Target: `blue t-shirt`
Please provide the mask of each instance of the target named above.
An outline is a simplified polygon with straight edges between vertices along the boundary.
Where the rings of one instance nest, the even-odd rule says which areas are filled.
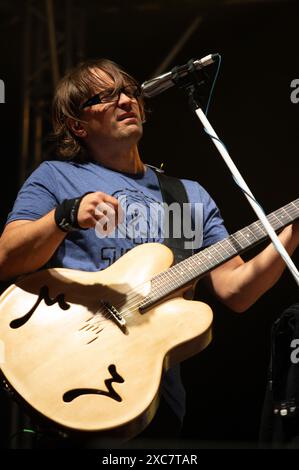
[[[157,206],[162,204],[162,197],[156,173],[149,166],[145,173],[135,175],[117,172],[95,163],[78,163],[58,161],[48,161],[42,163],[28,178],[19,192],[12,210],[8,216],[7,223],[17,220],[36,220],[48,213],[65,199],[71,199],[90,191],[99,191],[112,195],[121,201],[122,206],[126,203],[127,213],[127,223],[125,230],[121,230],[117,239],[113,234],[105,238],[100,238],[94,229],[76,231],[69,233],[50,261],[46,266],[61,267],[90,271],[97,271],[109,266],[127,251],[140,243],[149,242],[163,242],[163,232],[160,226],[151,231],[146,231],[144,225],[138,227],[134,221],[134,214],[137,220],[142,214],[146,219],[146,227],[149,223],[158,224],[159,220],[159,214],[155,218]],[[186,190],[191,207],[193,228],[201,232],[196,234],[193,249],[190,248],[190,254],[215,243],[228,235],[217,207],[205,189],[196,182],[188,180],[182,180]]]
[[[58,161],[45,161],[28,178],[18,193],[13,209],[8,216],[7,223],[17,220],[37,220],[52,210],[65,199],[75,198],[87,192],[99,191],[112,195],[120,201],[126,215],[120,229],[106,237],[101,236],[99,231],[93,229],[72,231],[68,234],[45,267],[62,267],[87,271],[98,271],[109,266],[128,251],[141,243],[150,242],[163,242],[165,233],[161,227],[161,213],[159,209],[163,201],[156,172],[150,167],[143,173],[133,175],[112,170],[93,162],[81,163]],[[189,234],[193,234],[193,241],[188,248],[192,254],[225,238],[228,234],[216,204],[203,187],[191,180],[182,180],[188,196],[192,217]],[[164,375],[162,392],[166,400],[182,421],[185,411],[185,393],[180,377],[179,367],[174,367]]]

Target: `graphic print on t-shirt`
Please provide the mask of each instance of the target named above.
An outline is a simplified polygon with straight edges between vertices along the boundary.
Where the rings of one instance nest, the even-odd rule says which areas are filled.
[[[168,208],[164,207],[157,177],[154,171],[150,168],[142,175],[131,175],[119,173],[91,162],[81,164],[72,162],[56,161],[46,161],[41,164],[28,178],[20,190],[12,210],[8,216],[7,223],[17,220],[37,220],[52,210],[65,199],[71,199],[89,191],[94,192],[98,191],[118,197],[127,197],[125,206],[129,206],[126,219],[127,225],[119,228],[119,238],[103,237],[98,237],[95,229],[71,231],[44,267],[62,267],[86,271],[96,271],[107,268],[121,256],[138,244],[150,242],[163,242],[168,233],[161,216],[164,214],[167,223],[169,213]],[[192,220],[190,225],[190,216],[183,217],[183,230],[185,238],[191,241],[190,254],[225,238],[228,234],[216,204],[204,188],[194,181],[182,180],[188,195],[191,207],[186,209],[186,215],[192,213]],[[171,219],[180,227],[180,217],[175,216]],[[150,215],[144,220],[145,213]]]
[[[112,196],[118,199],[122,213],[122,220],[112,232],[107,234],[103,228],[104,219],[97,224],[96,229],[96,235],[100,238],[106,238],[115,239],[118,244],[120,239],[127,239],[134,246],[148,242],[163,242],[163,224],[164,208],[162,203],[140,191],[127,188],[114,192]]]

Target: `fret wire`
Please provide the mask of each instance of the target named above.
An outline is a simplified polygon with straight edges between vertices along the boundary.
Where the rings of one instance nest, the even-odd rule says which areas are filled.
[[[227,259],[227,254],[225,254],[222,244],[223,241],[221,240],[215,245],[217,246],[215,246],[218,257],[220,255],[224,260]]]
[[[218,260],[220,253],[219,249],[218,251],[218,246],[219,242],[215,243],[217,244],[210,246],[212,247],[209,247],[211,255],[215,257],[216,261]],[[224,259],[225,259],[225,257],[221,257]],[[216,257],[215,255],[216,253]]]
[[[280,209],[280,212],[284,212],[287,216],[289,219],[290,220],[294,219],[293,218],[290,214],[289,212],[291,211],[287,211],[286,208],[285,209],[284,207]]]
[[[276,215],[277,214],[274,214],[276,221],[279,221],[277,222],[281,223],[280,220]]]
[[[167,271],[163,271],[163,272],[158,274],[158,280],[157,277],[155,277],[154,276],[153,281],[159,281],[157,280],[162,281],[163,283],[165,276],[166,278],[168,277],[171,281],[172,279],[171,273]]]
[[[292,221],[292,218],[288,212],[284,209],[283,209],[279,212],[281,212],[280,219],[281,221],[282,219],[283,223],[287,220],[290,221]]]
[[[167,275],[165,277],[165,271],[163,277],[167,279],[165,279],[165,284],[162,290],[163,290],[164,293],[168,293],[169,286],[172,286],[174,282],[175,279],[172,275],[171,277],[171,273],[167,273],[167,271],[166,270]],[[160,287],[159,284],[158,287]]]
[[[189,263],[193,265],[192,269],[196,272],[203,272],[202,267],[203,263],[204,265],[205,266],[203,267],[208,268],[210,263],[206,264],[204,259],[202,258],[206,255],[202,255],[203,252],[199,252],[201,253],[197,253],[192,261],[191,261],[189,257]],[[198,256],[201,255],[200,257]]]
[[[208,261],[208,263],[212,263],[213,259],[215,261],[216,259],[212,252],[211,247],[208,247],[207,249],[207,253],[206,257]],[[200,252],[201,256],[203,252]]]
[[[167,270],[169,271],[174,275],[179,275],[184,278],[185,278],[187,282],[190,278],[190,276],[187,276],[187,272],[185,271],[184,270],[184,266],[180,265],[180,266],[177,264]],[[193,271],[196,276],[194,277],[196,277],[206,270],[209,265],[207,266],[203,261],[203,259],[201,259],[201,264],[205,264],[204,269],[203,269],[201,265],[195,264],[195,260],[192,259],[192,262],[189,257],[188,259],[188,263],[192,268]],[[187,260],[185,260],[181,262],[185,264]],[[200,252],[196,255],[201,254]]]
[[[227,246],[226,239],[222,239],[224,240],[221,240],[217,243],[220,249],[221,250],[218,250],[224,258],[225,260],[229,255],[230,257],[230,253],[228,251]]]
[[[209,253],[204,252],[206,251],[202,251],[199,253],[200,255],[198,258],[198,260],[201,266],[205,266],[207,268],[211,268],[209,267],[213,266],[215,260],[217,260],[217,259],[213,254],[213,252],[211,255],[211,250],[209,250]]]
[[[244,248],[243,247],[239,239],[238,232],[235,232],[237,233],[231,235],[230,238],[232,242],[235,249],[236,249],[236,244],[237,246],[237,251],[241,251],[239,250]]]
[[[265,234],[265,230],[262,224],[260,223],[256,224],[256,225],[254,229],[257,235],[258,239],[262,238]]]
[[[192,261],[191,258],[187,258],[186,261],[187,266],[188,264],[188,268],[187,268],[189,273],[193,272],[194,274],[198,274],[196,273],[198,272],[195,265]]]
[[[230,235],[226,240],[226,242],[229,246],[232,252],[231,254],[233,255],[237,254],[237,251],[234,245],[233,244],[231,239],[232,235]]]
[[[278,227],[280,227],[283,222],[282,223],[281,216],[282,218],[280,211],[279,213],[277,212],[274,216],[273,218],[272,216],[270,222],[273,228],[276,229]],[[274,219],[273,221],[271,220]]]
[[[253,229],[252,229],[250,225],[248,228],[248,230],[253,237],[253,238],[257,240],[258,238],[255,234]]]
[[[221,246],[226,252],[229,256],[236,253],[236,252],[230,243],[229,244],[227,239],[223,239],[225,240],[221,240],[220,243]],[[227,249],[226,245],[233,250],[233,253]]]
[[[251,244],[247,237],[244,235],[243,230],[241,230],[237,232],[240,236],[242,236],[246,243],[245,247],[244,248],[248,245],[249,245]]]

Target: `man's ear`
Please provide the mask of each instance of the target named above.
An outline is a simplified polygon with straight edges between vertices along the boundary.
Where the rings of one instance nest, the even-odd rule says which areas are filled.
[[[80,137],[82,138],[87,136],[87,132],[83,125],[83,123],[79,121],[75,120],[71,118],[67,118],[66,122],[68,127],[72,132],[74,134],[78,137]]]

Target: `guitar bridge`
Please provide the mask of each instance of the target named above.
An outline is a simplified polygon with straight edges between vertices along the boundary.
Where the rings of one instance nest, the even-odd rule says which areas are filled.
[[[121,327],[124,327],[126,325],[126,321],[125,320],[118,310],[111,304],[108,302],[106,302],[102,301],[102,304],[105,309],[114,319]]]

